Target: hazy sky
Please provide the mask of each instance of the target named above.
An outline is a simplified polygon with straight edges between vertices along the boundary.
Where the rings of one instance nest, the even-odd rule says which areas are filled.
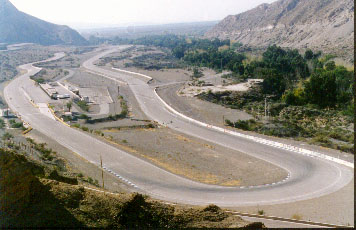
[[[19,10],[48,21],[61,24],[66,24],[75,28],[117,25],[160,24],[183,22],[208,21],[220,20],[228,15],[235,14],[248,10],[262,3],[270,3],[276,0],[10,0]]]

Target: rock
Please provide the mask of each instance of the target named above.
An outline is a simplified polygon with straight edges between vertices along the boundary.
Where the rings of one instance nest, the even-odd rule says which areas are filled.
[[[320,50],[326,53],[332,53],[347,59],[353,60],[354,40],[354,0],[280,0],[270,4],[263,4],[247,12],[232,16],[228,16],[212,29],[205,34],[206,38],[212,38],[229,39],[243,43],[245,46],[256,47],[266,47],[273,44],[276,44],[283,47],[301,49],[309,48],[315,50]]]

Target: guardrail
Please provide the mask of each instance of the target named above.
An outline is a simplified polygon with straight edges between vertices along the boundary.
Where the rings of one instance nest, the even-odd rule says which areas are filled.
[[[352,226],[336,225],[332,224],[317,222],[308,221],[302,220],[292,219],[280,217],[272,216],[259,215],[255,214],[243,213],[232,211],[226,211],[227,213],[231,213],[237,215],[237,216],[248,217],[271,220],[280,221],[292,223],[303,224],[308,225],[321,227],[336,228],[355,228]]]
[[[28,128],[28,129],[23,132],[23,136],[24,135],[28,133],[34,129],[31,127]]]

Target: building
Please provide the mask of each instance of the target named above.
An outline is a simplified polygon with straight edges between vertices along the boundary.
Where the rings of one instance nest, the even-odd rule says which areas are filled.
[[[57,99],[58,92],[57,91],[54,87],[48,84],[40,84],[41,89],[51,98],[53,99]]]
[[[0,116],[3,117],[15,117],[15,116],[11,111],[10,109],[0,109]]]

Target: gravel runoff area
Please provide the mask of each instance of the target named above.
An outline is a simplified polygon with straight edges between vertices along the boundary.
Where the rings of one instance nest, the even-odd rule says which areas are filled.
[[[195,138],[191,137],[163,127],[157,128],[109,128],[101,130],[110,143],[117,147],[146,160],[164,169],[192,180],[198,181],[209,184],[215,184],[225,186],[245,186],[267,184],[282,180],[287,176],[287,172],[281,168],[239,152]]]

